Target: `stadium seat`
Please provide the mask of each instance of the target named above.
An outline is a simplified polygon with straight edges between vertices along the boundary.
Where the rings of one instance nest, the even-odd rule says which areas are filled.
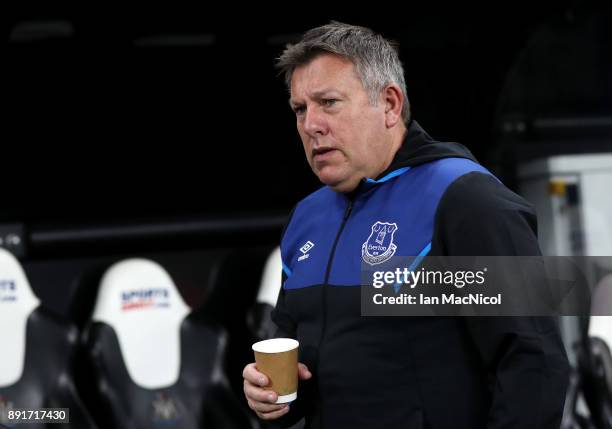
[[[81,400],[74,383],[74,361],[79,344],[77,329],[48,311],[42,307],[40,301],[34,293],[19,261],[9,252],[0,248],[0,341],[1,345],[0,350],[0,421],[7,411],[16,408],[36,409],[45,408],[69,408],[69,424],[53,424],[47,427],[81,429],[95,427]],[[28,424],[27,428],[46,428],[45,424]],[[6,420],[0,423],[9,424]]]
[[[218,327],[194,319],[190,308],[186,305],[169,274],[156,262],[144,259],[128,259],[112,265],[103,276],[90,325],[86,331],[85,340],[97,393],[98,412],[94,415],[102,427],[133,429],[160,427],[182,429],[211,428],[248,428],[255,424],[229,389],[223,369],[226,340],[224,332]]]

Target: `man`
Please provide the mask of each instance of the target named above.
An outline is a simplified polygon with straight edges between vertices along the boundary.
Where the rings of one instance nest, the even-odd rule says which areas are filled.
[[[474,159],[470,152],[460,144],[436,142],[411,118],[402,69],[396,50],[388,41],[368,29],[334,22],[308,31],[299,43],[288,47],[278,61],[290,88],[290,102],[309,165],[325,186],[298,203],[283,234],[281,247],[284,277],[273,319],[279,329],[278,336],[289,336],[300,340],[300,386],[297,400],[289,405],[275,405],[277,395],[263,389],[269,380],[251,364],[243,370],[245,394],[250,407],[264,420],[276,420],[286,427],[305,416],[307,428],[348,428],[558,428],[567,384],[568,363],[555,321],[547,318],[360,317],[360,266],[371,257],[365,245],[376,224],[396,225],[390,235],[398,255],[538,255],[535,214],[528,204],[506,188]]]

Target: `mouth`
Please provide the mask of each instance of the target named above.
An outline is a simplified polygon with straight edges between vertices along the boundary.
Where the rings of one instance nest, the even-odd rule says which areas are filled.
[[[317,148],[312,151],[313,156],[313,160],[323,160],[332,155],[337,151],[337,149],[331,148]]]

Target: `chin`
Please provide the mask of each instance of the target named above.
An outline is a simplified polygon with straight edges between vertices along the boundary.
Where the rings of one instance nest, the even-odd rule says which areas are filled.
[[[318,179],[325,185],[329,186],[333,188],[336,186],[340,185],[343,181],[341,179],[333,175],[322,174],[318,174]]]
[[[327,167],[322,169],[322,171],[317,171],[316,174],[318,178],[323,184],[328,186],[334,190],[338,192],[348,192],[353,189],[349,189],[351,185],[350,177],[347,177],[346,172],[342,171],[338,171],[338,169],[332,169],[336,171],[333,172],[331,168]]]

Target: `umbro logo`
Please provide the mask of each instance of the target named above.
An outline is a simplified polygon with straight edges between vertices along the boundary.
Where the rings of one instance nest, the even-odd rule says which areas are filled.
[[[299,249],[302,254],[299,258],[298,256],[298,262],[307,259],[310,255],[307,253],[315,246],[313,245],[315,244],[310,241],[308,241]]]

